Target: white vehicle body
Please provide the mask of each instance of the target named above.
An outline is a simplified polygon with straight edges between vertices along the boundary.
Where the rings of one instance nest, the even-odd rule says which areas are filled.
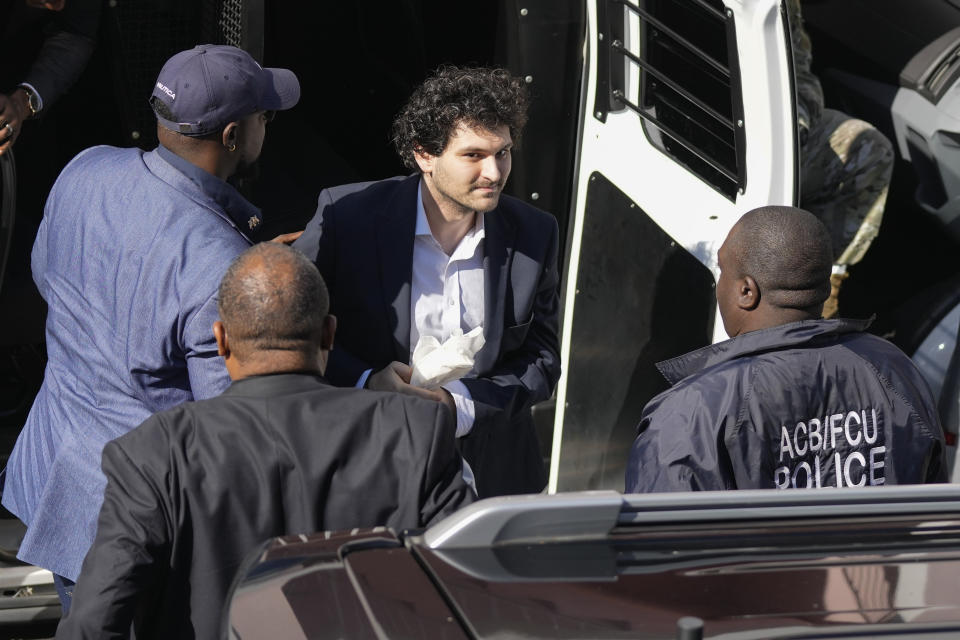
[[[624,96],[638,96],[644,70],[634,59],[644,59],[645,36],[654,26],[644,27],[647,4],[632,0],[623,3],[622,40],[606,28],[620,19],[619,4],[598,0],[587,3],[587,33],[584,54],[579,150],[573,213],[566,265],[561,356],[565,368],[558,385],[549,491],[609,487],[609,478],[599,486],[577,480],[565,483],[560,480],[569,466],[584,465],[583,449],[565,428],[570,428],[569,393],[581,360],[574,346],[578,313],[597,303],[589,291],[581,291],[584,245],[584,231],[595,212],[588,210],[590,183],[602,175],[628,198],[637,215],[646,215],[674,242],[706,266],[716,276],[716,252],[732,225],[745,211],[767,204],[793,204],[797,193],[794,94],[788,27],[779,0],[725,0],[723,7],[735,33],[736,56],[729,56],[732,73],[739,74],[740,86],[732,89],[742,93],[742,114],[735,114],[734,126],[742,128],[743,160],[741,185],[730,198],[655,145],[654,137],[637,110],[620,102],[620,108],[607,109],[597,89],[605,80],[601,52],[623,46],[622,84]],[[613,378],[606,382],[620,394],[632,393],[625,380]],[[711,328],[714,342],[727,338],[719,321]]]

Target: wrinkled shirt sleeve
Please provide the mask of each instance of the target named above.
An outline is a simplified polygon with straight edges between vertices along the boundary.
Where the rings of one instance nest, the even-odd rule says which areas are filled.
[[[223,358],[219,355],[212,327],[219,318],[215,293],[187,320],[183,337],[183,349],[186,361],[191,390],[195,401],[218,396],[230,386],[230,380]]]
[[[473,427],[475,416],[475,407],[469,389],[465,386],[461,380],[456,380],[441,386],[450,393],[455,405],[457,422],[456,431],[456,435],[458,438],[469,434]]]

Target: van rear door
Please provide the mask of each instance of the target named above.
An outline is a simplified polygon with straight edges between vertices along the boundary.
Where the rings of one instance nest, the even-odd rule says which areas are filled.
[[[795,96],[787,15],[779,0],[588,0],[584,71],[573,216],[567,245],[562,342],[563,373],[558,386],[549,490],[622,489],[624,467],[643,405],[667,385],[653,365],[658,361],[726,337],[716,317],[714,293],[717,249],[740,214],[764,204],[794,204],[798,190]]]

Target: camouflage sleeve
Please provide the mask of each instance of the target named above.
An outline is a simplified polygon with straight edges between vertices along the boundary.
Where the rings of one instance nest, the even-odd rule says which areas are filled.
[[[822,88],[818,78],[811,72],[812,52],[810,39],[803,27],[803,20],[799,0],[787,0],[788,7],[797,95],[797,108],[798,124],[800,128],[801,144],[805,144],[809,130],[815,126],[820,118],[824,103]]]
[[[895,157],[891,142],[870,124],[833,109],[824,108],[819,122],[811,131],[800,155],[801,165],[801,206],[815,215],[827,226],[832,239],[835,264],[853,265],[861,260],[880,229]]]

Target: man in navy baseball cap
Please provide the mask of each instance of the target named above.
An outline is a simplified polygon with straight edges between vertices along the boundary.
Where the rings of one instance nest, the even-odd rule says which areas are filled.
[[[276,68],[263,68],[245,51],[229,45],[200,45],[192,49],[175,54],[164,65],[153,88],[150,103],[158,120],[158,138],[161,146],[223,180],[235,174],[242,175],[259,156],[265,132],[264,125],[272,119],[275,111],[289,109],[299,101],[300,85],[292,70]]]
[[[256,241],[263,226],[261,211],[227,181],[258,159],[272,112],[293,107],[301,94],[296,76],[286,69],[265,69],[239,48],[204,45],[174,55],[161,70],[150,100],[158,119],[159,146],[151,151],[103,146],[87,149],[68,164],[50,192],[32,255],[33,276],[47,304],[48,371],[8,465],[2,503],[29,526],[19,553],[23,559],[53,571],[65,615],[69,609],[72,587],[94,535],[106,479],[100,471],[100,453],[105,443],[134,428],[153,413],[190,401],[219,396],[231,383],[211,327],[217,319],[217,287],[229,263]]]
[[[168,129],[189,136],[200,136],[218,131],[230,123],[258,111],[275,111],[289,109],[298,102],[300,94],[299,82],[291,70],[276,68],[263,68],[245,51],[229,45],[200,45],[192,49],[181,52],[170,58],[161,69],[150,100],[159,122]]]

